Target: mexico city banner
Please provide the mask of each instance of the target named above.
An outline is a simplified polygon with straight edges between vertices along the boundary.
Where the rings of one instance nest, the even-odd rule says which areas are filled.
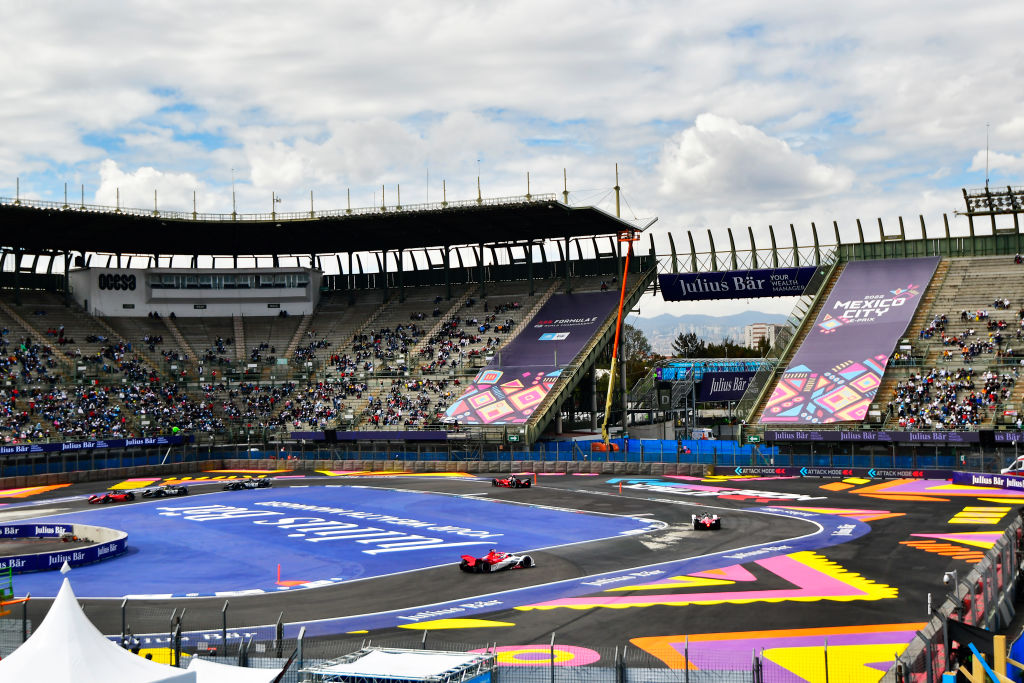
[[[550,391],[563,369],[570,364],[594,336],[618,305],[618,296],[612,292],[592,292],[576,294],[556,294],[541,308],[525,328],[479,372],[462,395],[446,410],[445,419],[463,424],[480,424],[493,425],[525,423]]]
[[[659,275],[659,287],[665,300],[678,301],[773,297],[801,295],[816,270],[815,266],[766,269],[726,271]]]
[[[903,336],[917,308],[921,295],[929,283],[939,261],[938,257],[912,259],[857,261],[849,263],[841,274],[814,324],[773,391],[760,421],[766,423],[817,424],[863,420],[878,388],[890,355],[899,339]]]

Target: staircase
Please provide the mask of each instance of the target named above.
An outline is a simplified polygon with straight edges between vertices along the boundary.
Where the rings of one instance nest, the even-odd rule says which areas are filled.
[[[941,259],[933,277],[921,297],[917,310],[904,334],[910,339],[916,351],[922,346],[917,342],[920,333],[935,317],[950,313],[938,303],[940,293],[949,285],[956,285],[956,282],[948,282],[952,262],[948,259]],[[934,362],[933,353],[924,347],[922,354],[913,354],[923,356],[923,367],[899,365],[889,365],[876,392],[872,409],[882,410],[892,396],[897,384],[911,372],[918,372],[931,367]],[[888,423],[891,416],[885,415],[884,423]]]
[[[115,329],[103,318],[98,315],[94,317],[96,321],[108,334],[111,339],[118,339],[130,345],[133,353],[152,368],[157,369],[161,368],[164,360],[162,356],[151,356],[148,352],[143,350],[146,345],[139,340],[134,340],[125,339],[123,335]]]
[[[246,346],[244,328],[244,324],[241,316],[236,316],[232,315],[232,320],[234,335],[233,343],[235,352],[235,360],[240,361],[244,361],[246,357]]]
[[[64,370],[70,372],[73,376],[77,363],[66,355],[59,351],[54,341],[46,337],[39,332],[8,305],[4,302],[0,300],[0,309],[30,337],[33,342],[41,346],[49,346],[53,351],[53,357],[62,365]]]
[[[312,314],[304,314],[301,318],[299,324],[290,340],[285,353],[283,357],[289,359],[293,358],[295,353],[302,341],[303,337],[309,329],[313,318]]]
[[[183,354],[187,355],[189,361],[189,365],[196,366],[198,358],[195,352],[181,333],[174,321],[168,316],[162,316],[161,319],[174,340],[182,350]]]

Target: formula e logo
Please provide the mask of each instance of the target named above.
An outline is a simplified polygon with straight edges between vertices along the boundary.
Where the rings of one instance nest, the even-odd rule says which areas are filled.
[[[570,332],[559,332],[557,333],[546,333],[542,334],[539,338],[540,341],[561,341],[566,339],[570,336]]]

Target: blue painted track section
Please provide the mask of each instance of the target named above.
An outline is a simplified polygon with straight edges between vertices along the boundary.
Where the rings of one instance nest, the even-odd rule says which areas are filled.
[[[462,554],[481,555],[491,548],[515,552],[589,541],[643,531],[651,524],[650,520],[587,513],[462,496],[352,486],[262,489],[213,493],[103,507],[40,519],[88,524],[120,529],[128,533],[128,552],[119,558],[75,569],[71,574],[78,597],[160,596],[180,597],[272,592],[328,585],[457,562]],[[57,571],[16,576],[17,591],[40,597],[55,596],[62,578]],[[281,563],[281,580],[308,582],[297,586],[277,585],[277,565]]]
[[[810,523],[807,534],[799,537],[766,543],[700,556],[543,584],[506,591],[482,594],[472,598],[423,605],[392,611],[286,624],[285,637],[296,637],[301,627],[306,627],[306,636],[321,636],[334,635],[358,629],[380,629],[443,618],[480,618],[489,613],[550,600],[596,594],[603,590],[602,584],[615,584],[626,581],[641,582],[644,578],[686,575],[796,552],[818,550],[854,540],[870,532],[870,525],[858,520],[838,516],[772,507],[746,509],[743,513],[757,513],[803,519]],[[201,638],[212,631],[194,631],[187,634],[192,638]],[[542,566],[528,571],[544,572]]]

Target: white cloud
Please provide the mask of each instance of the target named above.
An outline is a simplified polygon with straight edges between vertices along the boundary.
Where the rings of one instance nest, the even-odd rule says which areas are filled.
[[[523,195],[528,171],[533,193],[561,192],[564,167],[573,198],[587,198],[610,210],[614,163],[619,162],[626,218],[660,216],[654,234],[710,227],[723,245],[725,228],[753,226],[760,240],[771,223],[778,233],[839,222],[844,235],[855,234],[855,217],[869,227],[924,213],[931,227],[960,203],[958,187],[984,183],[977,160],[988,122],[997,154],[990,158],[993,182],[1017,184],[1024,157],[1024,120],[1010,84],[1020,82],[1024,52],[1016,30],[1024,21],[1024,3],[1002,0],[976,7],[946,0],[929,3],[928,10],[874,0],[839,5],[741,0],[727,5],[663,0],[624,4],[618,0],[429,3],[395,0],[384,7],[341,0],[316,0],[295,4],[253,0],[244,5],[183,0],[173,3],[87,5],[43,0],[31,3],[0,3],[0,60],[6,67],[0,108],[0,195],[13,195],[15,176],[35,195],[59,198],[65,180],[111,202],[118,186],[124,202],[149,206],[156,188],[162,205],[190,211],[192,187],[199,187],[200,211],[231,211],[231,169],[235,169],[239,211],[266,211],[272,190],[282,196],[281,210],[306,210],[312,189],[318,208],[343,208],[349,187],[355,207],[377,202],[383,184],[389,204],[401,183],[403,203],[440,199],[442,177],[451,200],[475,197],[478,167],[485,196]]]
[[[811,155],[794,151],[785,141],[771,137],[755,127],[741,124],[734,120],[707,113],[698,116],[693,126],[673,137],[665,147],[657,168],[661,181],[660,188],[661,194],[685,197],[687,202],[702,204],[740,203],[770,207],[838,193],[849,188],[853,180],[853,174],[849,169],[822,164]]]
[[[992,151],[978,150],[975,154],[967,171],[980,171],[984,172],[987,167],[990,171],[995,170],[1007,171],[1013,174],[1019,174],[1024,171],[1024,154],[1011,154]]]
[[[165,173],[151,167],[141,167],[132,172],[127,172],[120,169],[115,161],[107,159],[100,163],[100,183],[95,193],[94,202],[113,207],[118,200],[120,207],[150,209],[154,206],[154,191],[157,191],[157,209],[165,211],[191,211],[193,192],[201,189],[201,182],[191,173],[175,174]]]

